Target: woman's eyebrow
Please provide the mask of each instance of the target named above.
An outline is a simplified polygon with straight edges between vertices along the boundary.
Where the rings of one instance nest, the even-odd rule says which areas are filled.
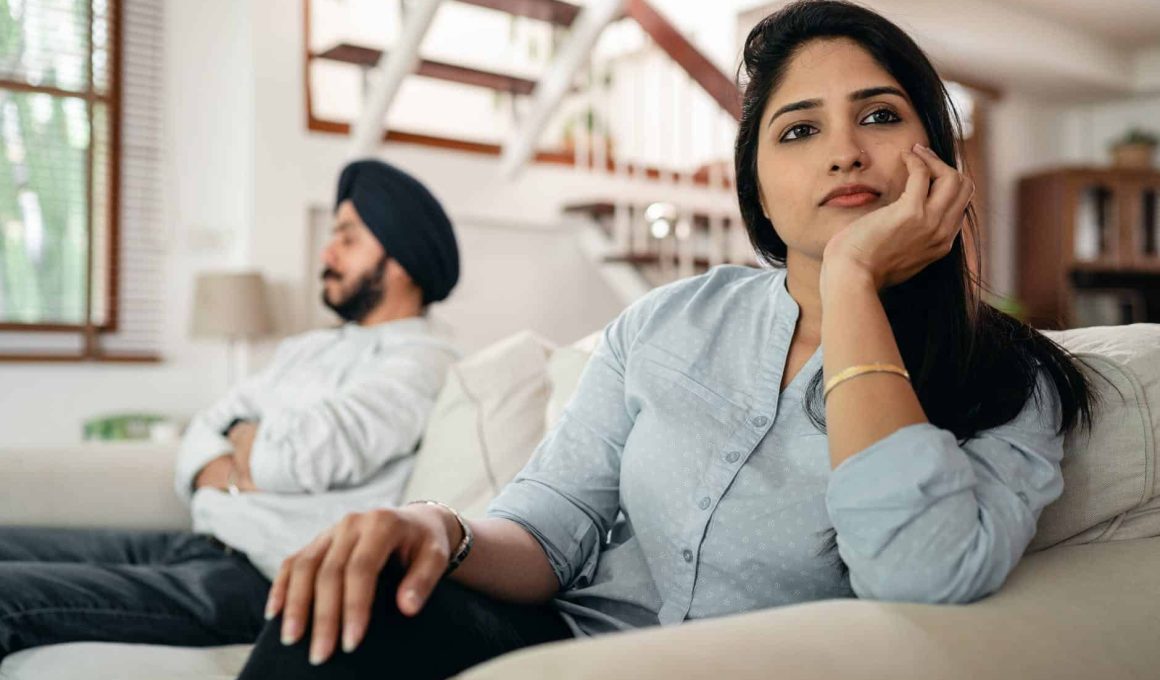
[[[906,96],[900,89],[890,86],[880,86],[853,91],[848,97],[851,102],[862,100],[885,94],[896,95],[906,100]],[[788,104],[778,109],[769,120],[770,126],[777,117],[789,112],[819,108],[824,104],[822,99],[809,99]]]

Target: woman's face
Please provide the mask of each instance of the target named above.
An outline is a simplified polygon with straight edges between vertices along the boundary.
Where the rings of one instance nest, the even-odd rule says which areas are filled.
[[[854,220],[899,198],[906,184],[907,172],[901,153],[916,143],[928,145],[928,137],[901,85],[856,42],[848,39],[828,39],[806,42],[791,59],[782,83],[769,96],[762,116],[757,155],[757,173],[763,210],[790,252],[819,260],[830,238]],[[860,188],[866,190],[827,200],[835,190]]]

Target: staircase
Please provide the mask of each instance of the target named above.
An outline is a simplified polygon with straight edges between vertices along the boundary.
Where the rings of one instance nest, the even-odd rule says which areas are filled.
[[[306,25],[306,105],[311,130],[348,135],[371,98],[375,75],[387,72],[391,56],[413,60],[391,103],[382,139],[507,158],[529,129],[546,115],[540,134],[532,132],[527,162],[570,167],[573,172],[608,177],[606,192],[569,198],[564,215],[588,223],[599,246],[594,253],[611,267],[631,268],[645,289],[704,271],[715,264],[755,262],[737,211],[732,184],[732,144],[740,109],[737,86],[645,0],[621,0],[576,69],[560,69],[568,54],[573,31],[592,31],[593,5],[612,0],[591,0],[588,7],[557,0],[449,0],[440,4],[415,55],[393,54],[407,44],[408,18],[427,8],[416,1],[303,0]],[[473,56],[459,45],[488,43]]]

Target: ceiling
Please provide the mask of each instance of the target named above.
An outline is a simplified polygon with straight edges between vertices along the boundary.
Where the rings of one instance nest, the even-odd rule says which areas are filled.
[[[1052,20],[1122,47],[1131,49],[1152,46],[1160,46],[1160,0],[1004,0],[1009,7],[1019,7],[1036,16]]]

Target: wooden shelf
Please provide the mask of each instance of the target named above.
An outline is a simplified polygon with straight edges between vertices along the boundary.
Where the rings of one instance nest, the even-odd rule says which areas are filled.
[[[1077,316],[1077,297],[1095,291],[1118,292],[1126,298],[1143,300],[1138,308],[1145,316],[1137,321],[1160,322],[1160,253],[1155,252],[1160,235],[1156,208],[1150,207],[1160,192],[1160,172],[1117,168],[1069,167],[1028,176],[1019,182],[1018,239],[1017,251],[1018,297],[1029,323],[1040,328],[1068,328],[1091,321]],[[1097,231],[1092,236],[1084,236],[1085,249],[1098,250],[1100,257],[1078,259],[1075,250],[1081,223]]]

